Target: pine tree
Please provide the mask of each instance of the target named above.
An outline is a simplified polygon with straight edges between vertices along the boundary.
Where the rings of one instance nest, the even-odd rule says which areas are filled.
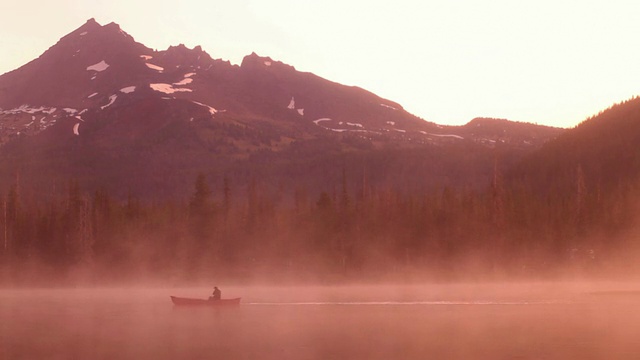
[[[16,243],[18,240],[18,224],[19,214],[21,210],[17,183],[16,185],[11,186],[4,204],[3,214],[5,227],[4,232],[4,251],[7,256],[12,256],[15,252]]]
[[[231,210],[231,190],[229,182],[229,178],[225,176],[223,180],[223,205],[222,203],[223,212],[225,220],[225,224],[228,220],[228,217]]]
[[[191,244],[188,247],[190,272],[195,272],[202,268],[208,257],[212,252],[217,256],[216,244],[214,244],[214,205],[212,199],[212,193],[206,179],[206,177],[203,173],[199,173],[196,178],[195,185],[195,191],[189,204],[189,224],[192,240]]]
[[[194,216],[200,217],[209,215],[211,203],[211,198],[212,194],[208,184],[207,185],[206,176],[202,173],[198,173],[195,184],[195,192],[191,199],[190,206],[190,213]]]

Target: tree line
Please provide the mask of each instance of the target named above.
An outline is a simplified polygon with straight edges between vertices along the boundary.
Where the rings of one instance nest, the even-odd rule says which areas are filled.
[[[215,278],[225,278],[241,280],[268,279],[334,280],[356,278],[421,277],[431,279],[448,279],[487,276],[543,277],[557,275],[562,270],[571,269],[578,272],[596,272],[619,265],[614,255],[621,249],[633,249],[635,200],[640,194],[640,187],[622,184],[604,194],[596,187],[587,186],[579,165],[572,173],[573,190],[541,193],[524,183],[506,185],[496,169],[491,184],[484,190],[447,187],[428,192],[410,193],[368,186],[365,181],[354,181],[344,169],[341,182],[325,189],[291,188],[276,194],[264,191],[258,178],[236,189],[231,178],[211,179],[202,173],[195,178],[192,196],[182,201],[141,201],[130,195],[126,200],[113,199],[105,189],[85,193],[75,181],[70,181],[64,191],[39,200],[23,198],[17,182],[0,197],[0,282],[27,282],[36,279],[64,279],[81,277],[88,281],[120,281],[138,277],[170,281],[186,281]]]

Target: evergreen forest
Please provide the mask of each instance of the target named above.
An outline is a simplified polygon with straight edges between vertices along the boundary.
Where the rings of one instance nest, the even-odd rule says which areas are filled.
[[[141,201],[132,196],[123,201],[114,199],[106,191],[84,192],[73,179],[64,190],[38,201],[22,196],[18,182],[0,197],[0,282],[26,284],[65,281],[72,282],[113,283],[150,280],[165,284],[226,279],[237,281],[323,281],[415,279],[432,281],[519,278],[552,278],[560,276],[592,276],[617,271],[634,271],[634,226],[640,187],[622,184],[607,191],[606,196],[596,187],[586,186],[583,169],[579,166],[568,172],[572,190],[540,192],[529,186],[506,184],[497,169],[487,189],[469,190],[447,187],[426,193],[412,194],[367,186],[366,179],[352,179],[344,169],[341,183],[321,191],[302,188],[283,190],[281,194],[263,192],[260,181],[254,178],[246,187],[235,188],[231,178],[211,179],[200,173],[195,180],[191,197],[182,201]]]

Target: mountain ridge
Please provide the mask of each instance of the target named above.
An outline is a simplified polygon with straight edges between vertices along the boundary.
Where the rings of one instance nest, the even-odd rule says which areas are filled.
[[[155,191],[141,183],[130,188],[131,172],[145,170],[138,176],[164,184],[157,188],[158,192],[185,194],[188,181],[202,170],[216,177],[231,173],[247,182],[250,176],[261,177],[265,168],[255,162],[267,153],[285,158],[275,161],[283,167],[269,173],[276,179],[307,160],[294,158],[298,148],[326,147],[319,142],[331,143],[333,159],[322,165],[339,167],[345,152],[356,151],[363,158],[374,149],[381,157],[386,149],[398,149],[396,160],[402,161],[402,152],[418,149],[442,168],[430,176],[423,162],[421,173],[428,187],[443,183],[440,179],[469,176],[470,182],[477,185],[487,180],[487,170],[460,169],[447,159],[432,155],[452,156],[461,151],[470,151],[486,162],[493,148],[504,146],[517,150],[510,157],[533,150],[563,131],[555,128],[528,126],[527,136],[510,136],[507,128],[516,129],[519,125],[484,127],[482,133],[466,127],[442,126],[419,118],[405,111],[401,105],[355,86],[346,86],[255,53],[246,56],[240,65],[213,58],[199,46],[190,49],[181,44],[159,51],[143,46],[113,22],[103,26],[91,19],[64,37],[36,59],[0,77],[0,145],[4,150],[0,157],[0,167],[4,172],[0,185],[9,186],[15,173],[24,173],[23,180],[40,178],[43,171],[48,177],[33,183],[35,189],[47,182],[79,177],[88,188],[118,185],[135,193]],[[316,182],[303,178],[280,180],[273,179],[273,183]],[[313,151],[306,150],[304,156],[314,158]],[[404,179],[394,185],[415,181]]]

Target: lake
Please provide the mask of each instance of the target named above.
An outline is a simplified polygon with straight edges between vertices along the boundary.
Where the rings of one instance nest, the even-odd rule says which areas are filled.
[[[359,286],[240,287],[220,286],[224,297],[243,297],[241,306],[233,308],[185,308],[172,306],[169,295],[206,298],[211,288],[52,289],[0,290],[0,359],[376,359],[637,359],[640,355],[640,296],[632,284],[534,283],[530,284],[463,284]]]

